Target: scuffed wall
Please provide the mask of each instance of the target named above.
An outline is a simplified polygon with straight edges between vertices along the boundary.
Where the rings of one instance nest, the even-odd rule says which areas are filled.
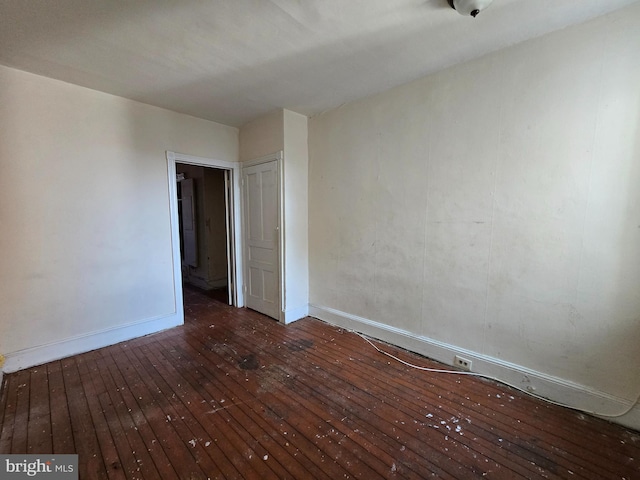
[[[175,312],[166,150],[232,161],[238,160],[238,130],[9,68],[0,67],[0,276],[0,353],[6,355],[165,316]]]
[[[504,50],[312,118],[309,123],[310,167],[310,303],[370,320],[630,400],[640,392],[640,210],[640,6],[636,5],[605,17]]]

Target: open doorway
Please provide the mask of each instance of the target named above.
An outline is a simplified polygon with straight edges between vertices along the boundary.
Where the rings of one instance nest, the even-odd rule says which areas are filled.
[[[240,194],[240,163],[167,152],[168,178],[175,301],[176,312],[184,323],[183,282],[208,292],[217,291],[220,301],[238,307],[244,306],[244,293],[239,286],[243,285],[242,255],[237,252],[242,252]]]
[[[230,237],[229,231],[230,203],[229,195],[230,171],[225,169],[180,163],[176,163],[176,173],[182,280],[184,284],[198,289],[214,299],[229,304],[233,303],[233,284],[232,271],[229,267],[232,247],[229,243]]]

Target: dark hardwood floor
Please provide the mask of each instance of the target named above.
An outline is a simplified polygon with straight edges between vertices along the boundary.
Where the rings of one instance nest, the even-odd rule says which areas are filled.
[[[255,312],[229,307],[202,294],[186,290],[186,326],[5,376],[0,402],[0,453],[78,453],[81,479],[196,479],[219,478],[278,479],[401,478],[495,479],[534,478],[640,479],[640,434],[610,423],[539,401],[498,384],[474,378],[420,372],[397,363],[376,352],[358,336],[309,318],[285,327]],[[415,363],[433,367],[438,364],[386,345],[387,350]]]

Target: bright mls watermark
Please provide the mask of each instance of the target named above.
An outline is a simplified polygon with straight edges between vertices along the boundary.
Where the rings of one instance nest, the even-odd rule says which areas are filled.
[[[78,480],[78,455],[67,454],[63,455],[24,455],[13,454],[9,455],[0,455],[0,479],[4,480],[19,479],[45,478],[51,480]]]

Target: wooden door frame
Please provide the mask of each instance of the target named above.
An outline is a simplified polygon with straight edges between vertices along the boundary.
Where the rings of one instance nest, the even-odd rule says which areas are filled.
[[[232,197],[231,208],[233,213],[232,218],[232,223],[229,227],[229,233],[232,237],[232,247],[234,251],[228,256],[234,259],[232,266],[235,282],[233,296],[233,305],[237,307],[244,307],[244,297],[243,288],[244,284],[243,251],[242,208],[239,199],[242,195],[240,184],[241,180],[241,162],[233,162],[189,155],[168,151],[166,153],[167,163],[172,252],[174,288],[174,293],[176,312],[181,318],[181,323],[184,323],[184,304],[183,299],[178,208],[176,177],[176,164],[181,163],[191,165],[214,168],[230,171],[232,188]]]
[[[284,277],[285,279],[284,260],[285,256],[284,227],[284,214],[283,210],[284,206],[283,171],[283,151],[279,151],[274,153],[247,161],[241,162],[242,169],[275,161],[277,166],[277,190],[278,194],[277,217],[278,234],[277,238],[278,244],[277,248],[278,256],[278,278],[277,282],[278,288],[278,321],[284,324],[285,320],[284,312],[285,298]],[[241,193],[242,215],[243,255],[248,259],[248,246],[245,221],[246,217],[245,212],[245,203],[244,186],[241,185],[242,189]],[[244,272],[245,278],[248,278],[248,261],[244,264]],[[243,293],[246,293],[246,282],[243,285]],[[241,181],[242,183],[245,175],[241,172]]]

